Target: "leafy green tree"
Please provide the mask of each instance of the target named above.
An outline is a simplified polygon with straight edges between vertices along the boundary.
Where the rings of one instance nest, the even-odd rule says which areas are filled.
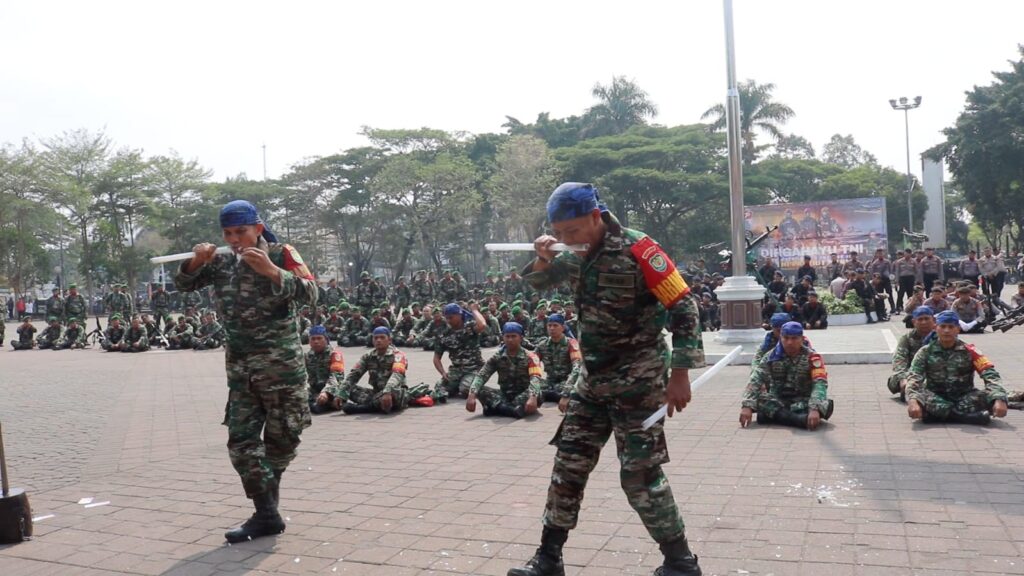
[[[614,76],[610,85],[595,84],[591,94],[600,102],[587,110],[583,118],[583,136],[592,137],[620,134],[634,126],[646,124],[648,119],[655,117],[658,112],[657,106],[650,100],[649,95],[634,82],[622,76]]]
[[[781,135],[774,145],[774,150],[768,159],[787,159],[810,160],[816,157],[815,151],[813,145],[806,139],[798,135],[792,134]]]
[[[1018,47],[1022,59],[1009,62],[1010,70],[993,72],[995,81],[986,86],[976,86],[966,93],[967,99],[964,111],[960,114],[953,125],[944,130],[945,142],[928,151],[929,156],[945,159],[958,189],[962,190],[968,209],[992,246],[998,246],[1000,233],[1007,231],[1016,249],[1022,248],[1021,224],[1024,220],[1024,110],[1024,44]]]
[[[531,124],[526,124],[511,116],[506,116],[506,121],[502,126],[511,136],[524,135],[534,136],[545,141],[550,148],[560,148],[574,145],[581,140],[581,134],[584,129],[583,118],[576,116],[558,119],[552,119],[549,112],[543,112],[537,115],[536,121]]]
[[[171,249],[176,252],[187,251],[195,244],[195,238],[185,233],[188,227],[189,217],[194,215],[202,198],[202,193],[208,183],[211,172],[201,166],[197,159],[185,160],[173,151],[168,155],[157,156],[149,160],[149,169],[146,179],[148,186],[145,192],[151,202],[149,214],[152,221],[163,236],[171,242]]]
[[[774,101],[772,94],[776,86],[771,83],[759,84],[753,80],[738,83],[740,114],[740,136],[743,142],[742,154],[745,166],[752,165],[760,152],[768,146],[756,146],[756,131],[765,132],[775,143],[784,137],[780,127],[796,114],[788,105]],[[710,129],[720,131],[726,129],[726,110],[724,104],[716,104],[703,113],[701,120],[713,118]]]
[[[831,138],[829,142],[824,145],[822,153],[822,160],[827,163],[836,165],[849,169],[864,165],[876,165],[877,161],[874,155],[862,149],[855,141],[852,135],[843,136],[835,133]]]
[[[59,215],[52,207],[42,174],[40,154],[27,142],[23,142],[20,148],[8,146],[0,147],[0,273],[5,276],[17,295],[25,293],[26,289],[38,282],[53,279],[47,247],[54,245],[46,240],[56,239]]]
[[[497,169],[485,188],[492,213],[485,219],[491,234],[487,235],[496,241],[531,241],[542,231],[545,218],[545,204],[548,196],[558,183],[558,171],[553,156],[544,141],[532,136],[512,136],[499,147],[496,158]]]

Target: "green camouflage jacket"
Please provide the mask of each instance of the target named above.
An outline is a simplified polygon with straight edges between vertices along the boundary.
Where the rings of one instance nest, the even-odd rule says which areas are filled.
[[[958,398],[974,389],[973,375],[976,371],[984,382],[988,402],[999,400],[1007,401],[1007,393],[1001,384],[1001,377],[990,360],[972,345],[958,339],[952,348],[944,349],[936,338],[928,344],[922,346],[914,356],[907,377],[906,395],[908,399],[919,400],[921,391],[928,390],[948,399]]]
[[[560,392],[564,397],[569,396],[575,387],[580,375],[582,364],[582,357],[577,340],[563,335],[562,339],[556,342],[549,337],[541,339],[534,350],[542,361],[549,384],[559,384]]]
[[[490,377],[496,372],[498,373],[498,386],[502,393],[510,396],[517,395],[528,390],[535,396],[540,396],[543,376],[540,359],[535,353],[528,351],[521,347],[515,355],[509,355],[505,346],[501,346],[487,361],[479,370],[471,385],[470,392],[474,394],[478,394]]]
[[[766,392],[780,399],[789,399],[806,398],[810,409],[816,409],[823,415],[827,407],[827,372],[821,356],[805,344],[796,356],[789,356],[784,353],[778,354],[770,352],[753,366],[743,397],[742,407],[754,409],[757,407],[757,397],[759,393]]]
[[[406,385],[406,374],[408,363],[405,354],[392,345],[388,348],[384,354],[379,354],[375,349],[362,355],[362,356],[352,368],[345,379],[344,386],[355,386],[364,374],[369,373],[369,384],[375,393],[385,392],[392,393]],[[333,395],[338,396],[341,388],[336,387],[327,391]]]

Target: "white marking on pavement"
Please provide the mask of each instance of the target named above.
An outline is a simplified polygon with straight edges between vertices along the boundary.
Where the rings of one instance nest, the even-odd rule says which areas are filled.
[[[31,521],[36,522],[48,519],[55,517],[55,515],[53,514],[49,514],[47,515],[40,516],[36,517],[33,517]]]
[[[93,503],[85,505],[84,507],[86,508],[90,508],[108,505],[111,503],[108,501],[103,501],[101,502]]]
[[[891,328],[885,328],[881,330],[881,331],[884,338],[888,347],[890,353],[894,352],[897,345],[897,339],[893,333]]]

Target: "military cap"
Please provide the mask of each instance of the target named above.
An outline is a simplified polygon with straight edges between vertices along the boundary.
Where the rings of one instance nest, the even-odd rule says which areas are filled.
[[[362,271],[360,274],[360,278],[370,278],[370,273],[367,271]]]

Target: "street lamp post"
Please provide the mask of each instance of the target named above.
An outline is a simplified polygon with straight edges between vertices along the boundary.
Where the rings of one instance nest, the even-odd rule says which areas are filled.
[[[900,110],[905,112],[905,131],[908,187],[907,195],[908,199],[908,218],[909,222],[908,229],[909,232],[914,232],[913,219],[912,199],[913,181],[911,170],[909,139],[909,110],[914,109],[920,106],[922,100],[922,96],[917,96],[911,101],[906,97],[901,97],[897,100],[893,99],[888,100],[891,106],[894,110]]]

